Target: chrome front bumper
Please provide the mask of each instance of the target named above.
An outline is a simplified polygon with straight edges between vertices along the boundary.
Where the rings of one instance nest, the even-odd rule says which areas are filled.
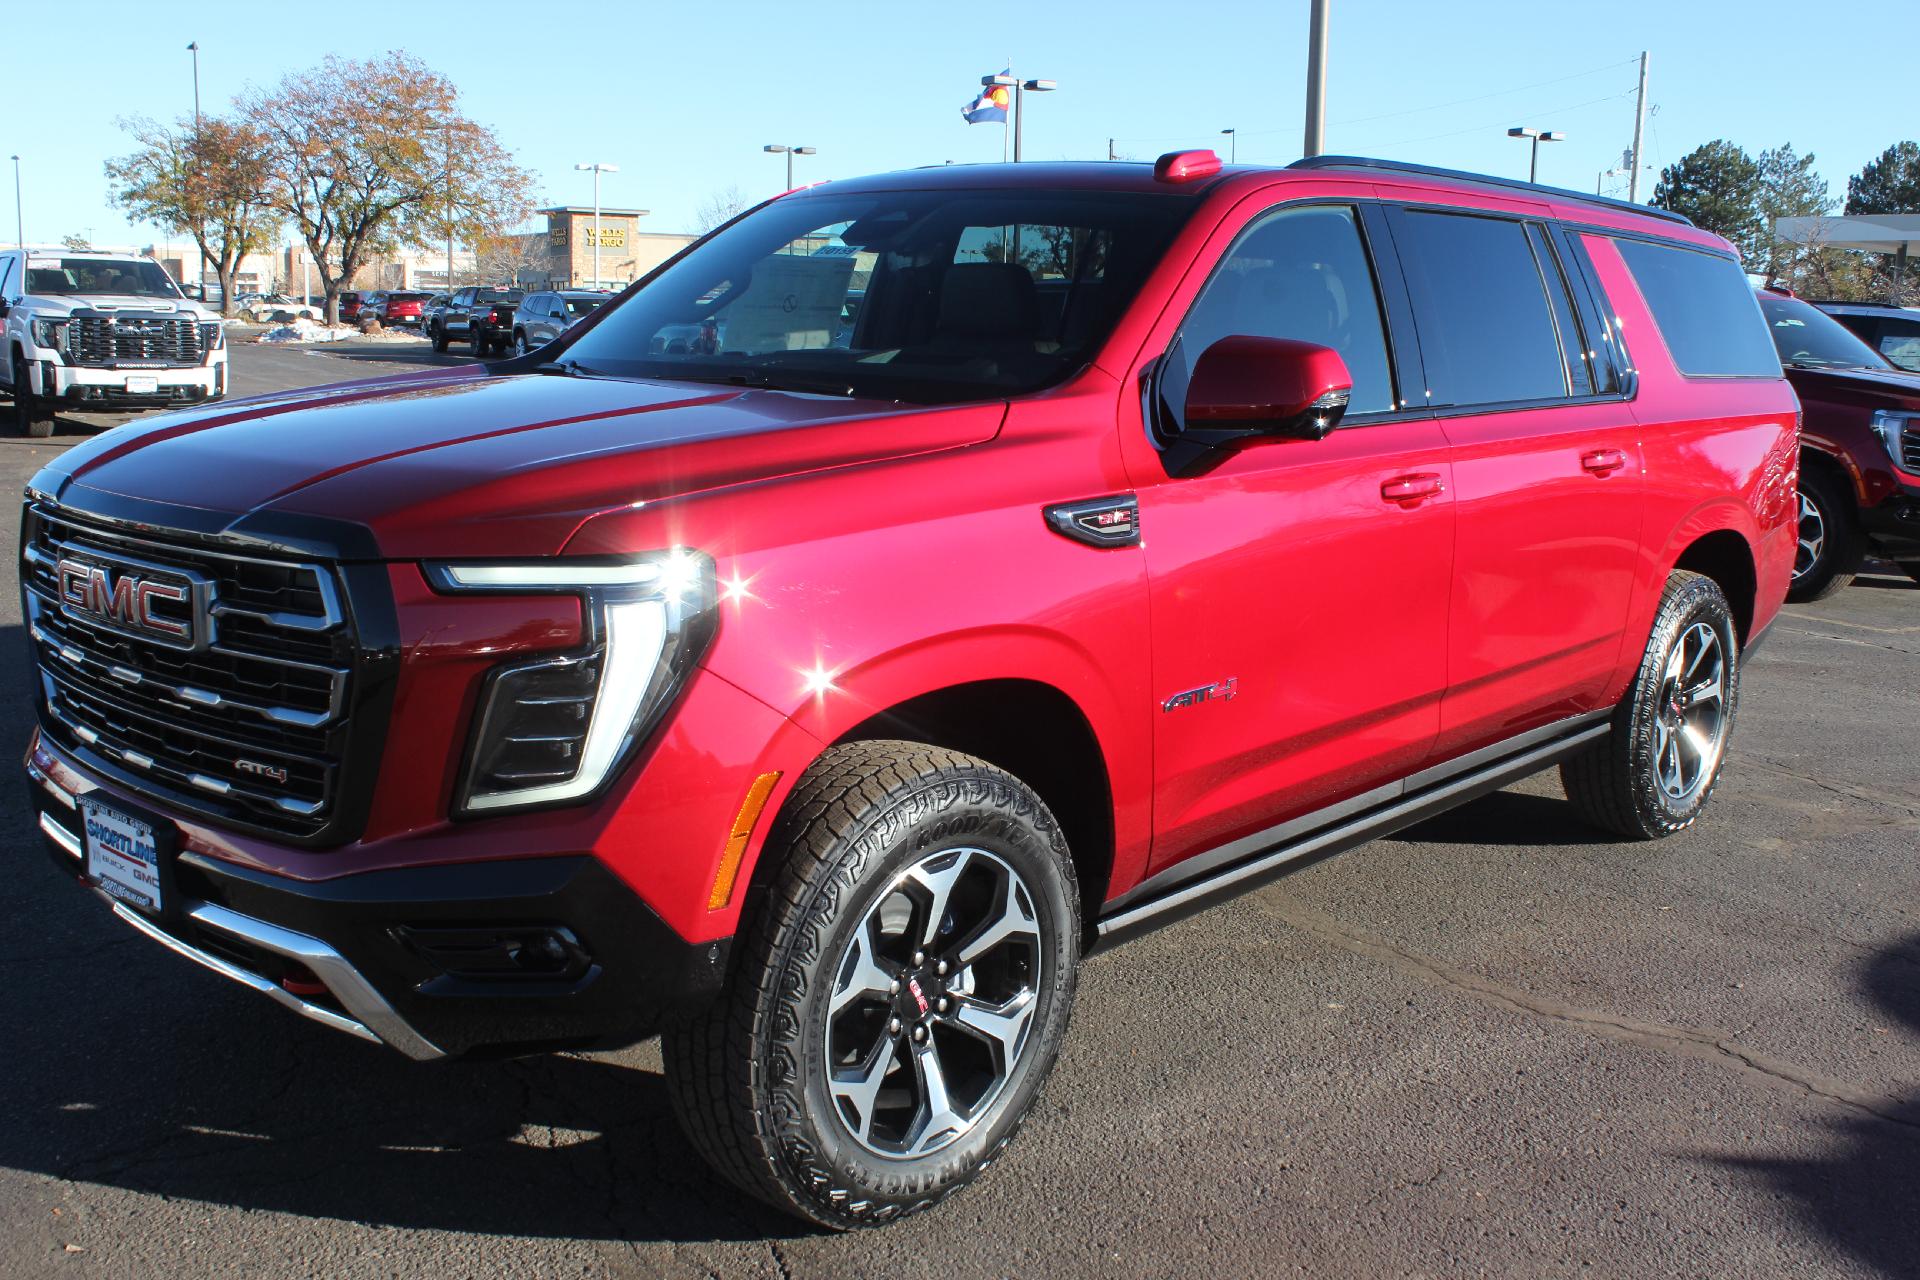
[[[336,949],[319,939],[210,903],[185,902],[181,911],[192,923],[301,964],[326,988],[345,1013],[313,1003],[262,976],[169,933],[148,917],[102,894],[116,916],[156,942],[214,972],[250,988],[315,1021],[372,1042],[386,1044],[419,1061],[445,1056],[442,1050],[415,1031]],[[80,838],[43,808],[39,816],[40,830],[63,852],[78,863],[85,857]],[[78,811],[76,798],[30,761],[27,766],[30,778],[67,809]]]

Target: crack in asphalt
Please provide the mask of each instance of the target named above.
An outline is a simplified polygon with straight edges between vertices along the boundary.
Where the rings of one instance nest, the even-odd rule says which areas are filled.
[[[1812,638],[1822,639],[1841,644],[1876,648],[1907,656],[1914,656],[1917,651],[1912,648],[1888,643],[1845,636],[1832,635],[1803,628],[1782,625],[1780,630]]]
[[[1742,763],[1753,765],[1777,775],[1803,782],[1816,788],[1849,799],[1867,802],[1898,810],[1915,819],[1920,819],[1920,800],[1910,796],[1812,776],[1776,759],[1761,755],[1743,753],[1740,758]]]
[[[1648,1021],[1578,1006],[1519,990],[1405,949],[1319,912],[1280,890],[1269,889],[1255,896],[1264,910],[1308,936],[1521,1016],[1581,1030],[1602,1038],[1703,1061],[1772,1086],[1789,1088],[1870,1116],[1902,1130],[1920,1134],[1920,1125],[1897,1098],[1867,1090],[1740,1044],[1724,1033],[1707,1029]]]

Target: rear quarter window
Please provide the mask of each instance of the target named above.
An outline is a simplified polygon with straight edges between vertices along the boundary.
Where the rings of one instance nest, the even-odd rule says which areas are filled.
[[[1615,242],[1649,308],[1679,372],[1692,377],[1779,377],[1780,361],[1752,289],[1738,263],[1717,253],[1646,241],[1621,239]]]

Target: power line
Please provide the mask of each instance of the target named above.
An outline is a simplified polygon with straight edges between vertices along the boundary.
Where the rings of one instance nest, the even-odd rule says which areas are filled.
[[[1350,125],[1370,122],[1483,101],[1540,87],[1544,87],[1594,75],[1636,62],[1637,56],[1586,71],[1526,85],[1516,86],[1487,94],[1377,115],[1331,122],[1336,125]]]
[[[1510,117],[1504,116],[1499,119],[1449,132],[1370,145],[1376,147],[1394,147],[1448,138],[1498,127]],[[1637,90],[1631,88],[1623,92],[1572,105],[1524,113],[1532,117],[1541,117],[1557,114],[1562,114],[1633,96]]]

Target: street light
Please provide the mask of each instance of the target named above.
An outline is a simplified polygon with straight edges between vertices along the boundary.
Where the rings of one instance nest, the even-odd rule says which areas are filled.
[[[786,158],[786,190],[794,190],[793,158],[796,155],[817,155],[817,148],[808,146],[765,145],[762,151],[772,154],[784,154]]]
[[[1233,128],[1220,129],[1221,135],[1230,137],[1230,154],[1229,163],[1237,163],[1237,130]]]
[[[197,40],[188,44],[187,49],[192,55],[194,95],[195,129],[197,139],[201,126],[201,115],[198,76],[198,46]]]
[[[593,260],[594,287],[597,292],[601,288],[600,271],[601,224],[600,203],[600,175],[604,172],[610,173],[619,171],[617,165],[598,162],[575,164],[576,171],[592,171],[594,175],[594,212],[593,233],[594,247]]]
[[[1543,142],[1555,142],[1565,140],[1566,134],[1555,131],[1544,131],[1530,127],[1514,127],[1507,131],[1508,136],[1516,138],[1524,138],[1532,140],[1529,177],[1529,182],[1537,182],[1538,146]]]
[[[1024,119],[1024,93],[1029,92],[1050,92],[1058,89],[1057,81],[1042,79],[1020,79],[1011,75],[982,76],[981,83],[984,87],[1011,87],[1014,92],[1014,131],[1013,158],[1015,162],[1021,162]]]

